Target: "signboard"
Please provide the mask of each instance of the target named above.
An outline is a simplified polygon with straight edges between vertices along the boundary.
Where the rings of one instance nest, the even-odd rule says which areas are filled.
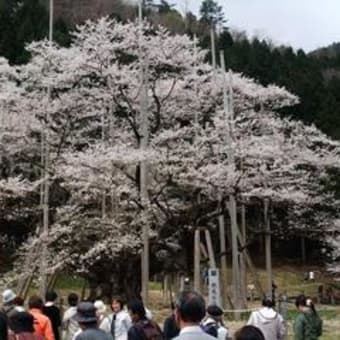
[[[210,268],[208,272],[208,289],[209,293],[208,300],[209,305],[214,305],[221,306],[221,294],[220,287],[219,270],[215,268]]]

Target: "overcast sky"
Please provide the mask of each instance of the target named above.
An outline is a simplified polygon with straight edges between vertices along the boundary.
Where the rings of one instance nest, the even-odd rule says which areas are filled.
[[[307,51],[320,47],[328,45],[334,42],[340,42],[340,0],[217,0],[224,7],[229,27],[247,31],[250,36],[255,34],[263,38],[268,38],[279,44],[291,45],[295,48],[302,48]],[[202,0],[187,0],[190,9],[197,13],[201,4]],[[178,3],[179,9],[184,10],[185,6],[185,0],[168,0],[169,3]]]

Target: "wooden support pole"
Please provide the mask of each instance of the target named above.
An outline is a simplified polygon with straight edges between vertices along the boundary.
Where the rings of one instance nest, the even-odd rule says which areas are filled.
[[[231,228],[232,250],[232,286],[233,298],[234,304],[236,308],[240,308],[240,276],[239,267],[238,244],[238,240],[237,236],[238,232],[237,217],[237,210],[236,201],[234,195],[230,195],[229,200],[229,205],[228,205],[231,222]]]
[[[301,248],[302,264],[305,265],[306,265],[306,246],[305,237],[303,236],[301,236]]]
[[[245,258],[247,265],[251,272],[254,278],[255,284],[256,287],[261,296],[261,297],[265,295],[265,293],[259,279],[258,273],[251,259],[251,257],[248,251],[245,246],[245,243],[243,237],[239,229],[238,231],[238,238],[240,246],[243,250],[245,257]]]
[[[225,221],[223,213],[222,215],[221,203],[219,203],[219,208],[220,214],[218,218],[219,226],[220,249],[221,257],[220,256],[221,275],[221,281],[222,301],[223,307],[227,308],[228,294],[228,282],[227,277],[228,279],[227,268],[226,243],[225,226]]]
[[[247,304],[247,270],[245,257],[244,253],[244,249],[243,249],[240,254],[240,270],[241,290],[241,298],[244,305],[242,306],[245,308]],[[241,210],[241,231],[243,238],[243,239],[246,243],[246,210],[245,205],[246,204],[242,203]]]
[[[211,237],[210,232],[208,229],[205,229],[205,234],[208,251],[209,257],[209,262],[210,268],[216,268],[216,264],[215,257],[213,249]]]
[[[264,220],[266,233],[265,240],[265,245],[266,263],[267,279],[267,283],[266,290],[267,288],[267,293],[271,293],[272,291],[273,276],[272,271],[272,264],[271,243],[271,230],[270,226],[269,209],[269,199],[266,198],[264,201]]]
[[[208,251],[207,250],[204,244],[202,243],[204,242],[200,242],[200,246],[201,252],[203,258],[203,260],[208,259],[209,259]]]
[[[217,65],[216,50],[215,33],[214,27],[213,29],[212,27],[210,31],[211,35],[211,48],[212,58],[213,76],[213,82],[215,86],[216,84],[216,69]]]
[[[49,228],[49,198],[50,174],[49,176],[50,157],[49,152],[50,154],[49,137],[48,126],[45,127],[44,142],[44,177],[43,204],[43,223],[42,242],[42,246],[40,270],[40,275],[41,279],[40,286],[40,295],[45,296],[47,285],[48,252]],[[53,40],[54,7],[54,0],[49,0],[49,45],[52,46]],[[51,100],[51,86],[49,85],[47,90],[48,104]],[[50,117],[48,112],[49,108],[46,108],[46,122],[49,123]]]
[[[147,73],[147,64],[142,53],[141,45],[143,34],[143,20],[142,9],[143,1],[139,0],[139,25],[140,53],[139,57],[140,67],[140,81],[141,85],[140,98],[140,126],[141,124],[140,133],[141,137],[140,148],[143,152],[146,150],[148,143],[149,135],[147,110],[148,106]],[[141,259],[141,270],[142,296],[144,304],[148,305],[148,295],[149,273],[149,226],[147,222],[143,224],[142,236],[143,244],[143,249]],[[145,161],[140,162],[140,188],[141,204],[143,208],[142,214],[146,214],[148,196],[147,189],[147,165]]]
[[[198,292],[200,292],[200,231],[198,227],[195,231],[194,242],[194,290]]]

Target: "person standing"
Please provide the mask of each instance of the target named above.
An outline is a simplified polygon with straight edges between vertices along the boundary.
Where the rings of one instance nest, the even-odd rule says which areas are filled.
[[[71,292],[68,296],[68,301],[69,307],[65,312],[63,318],[62,324],[63,332],[63,340],[72,340],[74,335],[78,331],[79,327],[79,326],[78,322],[74,319],[77,313],[77,307],[79,299],[77,294]]]
[[[38,338],[34,333],[34,320],[33,316],[29,313],[24,311],[14,311],[10,313],[8,320],[9,328],[8,336],[8,340],[42,340],[42,337]]]
[[[15,309],[16,306],[15,303],[14,303],[17,296],[11,289],[6,289],[2,294],[2,298],[3,306],[2,310],[5,315],[8,315],[11,311]]]
[[[106,333],[102,330],[98,328],[97,318],[96,313],[96,309],[93,303],[89,302],[80,302],[77,308],[77,313],[75,318],[79,324],[81,331],[76,337],[75,335],[75,340],[110,340]]]
[[[163,330],[164,336],[166,340],[170,340],[178,336],[180,331],[176,322],[175,315],[175,306],[172,302],[171,304],[171,308],[172,312],[170,316],[165,319],[164,324]]]
[[[94,305],[96,309],[96,313],[98,325],[101,330],[101,325],[105,319],[107,319],[108,316],[106,314],[106,306],[102,300],[96,300],[94,303]]]
[[[236,331],[235,336],[234,335],[235,340],[265,340],[265,338],[262,332],[259,328],[256,327],[251,325],[247,325]]]
[[[219,340],[225,340],[229,338],[228,329],[224,326],[223,317],[223,310],[219,307],[216,305],[210,305],[207,309],[207,315],[203,321],[202,322],[202,327],[205,332],[210,335],[218,339]]]
[[[7,340],[8,336],[8,329],[7,318],[6,314],[2,311],[0,311],[0,339]]]
[[[29,308],[29,313],[33,316],[34,320],[34,325],[35,335],[42,337],[46,340],[55,340],[51,322],[49,318],[45,315],[44,315],[42,311],[43,309],[43,303],[42,299],[38,296],[35,295],[30,297],[28,304]]]
[[[128,311],[130,315],[132,321],[132,325],[128,331],[128,340],[163,340],[164,336],[160,328],[154,321],[147,318],[146,311],[144,307],[143,302],[138,300],[128,303]]]
[[[264,336],[265,340],[281,340],[285,339],[286,335],[286,327],[285,322],[282,316],[274,310],[275,303],[271,295],[267,295],[263,300],[262,304],[263,306],[260,310],[252,312],[249,319],[247,324],[254,326],[260,329]]]
[[[179,326],[180,330],[179,336],[173,339],[180,340],[215,340],[217,339],[205,333],[200,326],[201,321],[205,316],[205,302],[203,298],[199,293],[192,291],[184,291],[179,294],[177,298],[176,304],[175,315],[176,321]]]
[[[296,298],[296,306],[299,312],[295,320],[294,329],[295,336],[295,340],[317,340],[322,334],[322,321],[315,309],[314,305],[311,299],[307,298],[303,295],[301,295]]]
[[[60,310],[55,304],[56,301],[58,297],[55,291],[51,290],[47,290],[45,296],[45,304],[43,307],[43,313],[49,318],[51,322],[55,340],[59,340],[60,338],[61,317]]]
[[[112,312],[108,317],[104,318],[100,325],[100,329],[104,330],[108,334],[109,334],[111,339],[116,340],[127,340],[128,336],[128,331],[132,325],[132,321],[129,314],[124,309],[124,303],[121,297],[117,296],[112,299],[111,308]]]

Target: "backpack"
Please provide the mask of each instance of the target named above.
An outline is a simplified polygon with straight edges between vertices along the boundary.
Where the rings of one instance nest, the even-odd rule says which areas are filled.
[[[201,326],[202,330],[206,333],[216,338],[218,338],[218,329],[219,327],[217,323],[215,322],[209,322],[209,323],[202,325]]]
[[[142,320],[138,322],[135,325],[139,333],[142,335],[144,339],[149,340],[165,340],[164,336],[162,332],[157,324],[150,320]]]

